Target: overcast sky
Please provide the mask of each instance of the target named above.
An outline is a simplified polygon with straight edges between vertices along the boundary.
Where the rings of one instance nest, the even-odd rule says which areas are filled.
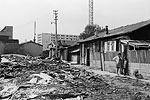
[[[35,20],[37,24],[36,34],[44,33],[55,33],[55,29],[54,24],[51,24],[54,20],[53,10],[58,10],[58,33],[63,34],[72,34],[79,35],[84,29],[84,28],[88,23],[88,6],[89,0],[0,0],[0,29],[4,28],[4,26],[13,26],[14,30],[14,36],[12,36],[16,39],[19,39],[20,42],[24,42],[25,40],[30,41],[28,40],[33,40],[33,36],[34,30],[33,25]],[[107,24],[108,25],[110,29],[142,21],[150,19],[150,0],[93,0],[94,2],[94,24],[97,24],[104,28]]]

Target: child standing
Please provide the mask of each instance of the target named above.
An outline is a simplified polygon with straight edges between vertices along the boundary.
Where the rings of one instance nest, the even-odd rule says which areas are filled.
[[[119,54],[112,59],[116,62],[117,74],[120,74],[118,73],[120,69],[122,66],[122,60],[121,53],[117,53]]]

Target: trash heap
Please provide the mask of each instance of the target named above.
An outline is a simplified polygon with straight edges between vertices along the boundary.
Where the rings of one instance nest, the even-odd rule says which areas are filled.
[[[95,75],[94,73],[86,71],[87,70],[77,68],[69,65],[69,64],[61,60],[55,58],[51,59],[46,59],[42,60],[42,59],[31,58],[17,57],[7,56],[6,58],[10,60],[12,62],[3,63],[1,64],[0,75],[0,100],[145,100],[146,95],[141,93],[134,97],[138,97],[142,99],[131,99],[131,96],[133,96],[134,91],[129,91],[131,90],[127,87],[123,87],[115,86],[111,84],[106,80],[104,76],[99,75]]]

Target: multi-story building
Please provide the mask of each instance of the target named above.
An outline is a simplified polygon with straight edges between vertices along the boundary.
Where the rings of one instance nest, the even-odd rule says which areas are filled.
[[[43,50],[48,50],[49,49],[48,46],[50,43],[55,43],[56,34],[50,33],[41,33],[43,34],[38,34],[37,38],[37,42],[42,45],[43,45]],[[74,41],[78,41],[79,39],[78,35],[71,35],[61,34],[57,34],[57,39],[60,40]]]

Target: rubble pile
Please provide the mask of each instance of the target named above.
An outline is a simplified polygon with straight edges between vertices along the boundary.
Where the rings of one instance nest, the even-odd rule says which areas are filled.
[[[0,73],[0,100],[146,100],[147,95],[144,93],[133,90],[137,88],[130,89],[129,87],[123,87],[119,85],[114,85],[113,82],[118,81],[125,81],[125,79],[121,80],[119,79],[121,78],[114,78],[109,80],[105,77],[101,75],[96,75],[92,72],[89,72],[84,69],[81,69],[71,66],[67,63],[61,60],[57,59],[44,59],[44,60],[36,58],[32,58],[11,56],[7,56],[5,57],[11,61],[12,62],[3,63],[1,64]],[[140,98],[138,99],[130,99],[132,98]],[[149,86],[148,84],[146,88]]]

